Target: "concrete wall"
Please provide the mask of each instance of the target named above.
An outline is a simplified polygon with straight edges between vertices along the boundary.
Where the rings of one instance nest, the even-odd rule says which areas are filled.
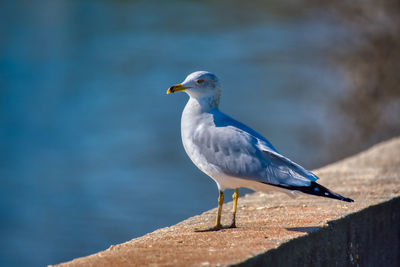
[[[390,201],[370,207],[357,213],[349,215],[337,221],[329,223],[329,225],[307,235],[290,241],[277,248],[258,255],[234,266],[326,266],[400,266],[400,198],[398,197]]]

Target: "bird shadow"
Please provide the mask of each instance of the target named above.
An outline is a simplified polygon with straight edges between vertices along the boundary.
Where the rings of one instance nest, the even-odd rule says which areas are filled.
[[[316,231],[322,227],[316,226],[314,227],[300,227],[286,228],[286,230],[290,231],[299,232],[310,233]]]

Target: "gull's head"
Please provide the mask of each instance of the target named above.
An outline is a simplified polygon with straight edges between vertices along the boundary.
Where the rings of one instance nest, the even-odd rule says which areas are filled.
[[[181,91],[185,91],[189,96],[198,99],[205,97],[215,97],[219,99],[221,89],[219,81],[217,77],[213,74],[209,72],[205,71],[197,71],[190,74],[186,78],[182,83],[175,85],[171,87],[167,90],[167,94],[173,93]]]

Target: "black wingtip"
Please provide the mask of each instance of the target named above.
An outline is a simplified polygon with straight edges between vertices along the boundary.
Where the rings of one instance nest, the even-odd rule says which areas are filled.
[[[354,202],[354,200],[349,198],[344,197],[341,199],[340,200],[347,202]]]
[[[326,197],[335,199],[347,202],[354,202],[354,200],[343,196],[337,193],[333,192],[327,188],[315,182],[311,182],[310,186],[306,187],[302,190],[299,191],[303,191],[302,192],[314,195]]]
[[[312,183],[308,186],[293,186],[289,185],[285,186],[281,185],[274,185],[276,186],[290,190],[294,190],[302,192],[307,194],[331,198],[347,202],[354,202],[354,200],[343,196],[337,193],[333,192],[325,187],[315,182],[310,182]]]

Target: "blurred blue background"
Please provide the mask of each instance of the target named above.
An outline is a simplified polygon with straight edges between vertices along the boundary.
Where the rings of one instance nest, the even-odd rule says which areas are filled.
[[[58,263],[99,251],[162,227],[167,226],[216,206],[217,189],[213,181],[196,169],[184,153],[180,136],[180,116],[187,99],[185,94],[165,95],[166,89],[173,84],[180,82],[190,73],[197,70],[207,70],[219,75],[223,85],[221,110],[244,122],[267,137],[283,154],[308,168],[315,168],[361,149],[360,145],[348,146],[352,149],[341,149],[346,134],[354,133],[345,122],[347,115],[337,112],[352,84],[349,71],[338,59],[359,43],[353,41],[359,31],[340,23],[335,12],[291,1],[246,2],[242,1],[107,1],[48,0],[26,1],[3,0],[0,5],[0,226],[1,235],[0,266],[35,266]],[[368,142],[375,143],[381,136]],[[398,109],[397,101],[392,109]]]

